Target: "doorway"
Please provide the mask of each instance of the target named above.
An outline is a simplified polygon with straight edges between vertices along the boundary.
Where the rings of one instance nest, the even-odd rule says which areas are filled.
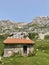
[[[23,46],[23,53],[26,54],[27,54],[27,46]]]

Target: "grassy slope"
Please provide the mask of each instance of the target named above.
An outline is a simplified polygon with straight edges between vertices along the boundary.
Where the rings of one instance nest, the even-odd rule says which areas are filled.
[[[36,55],[35,56],[27,57],[22,57],[18,56],[7,58],[3,58],[2,61],[4,64],[2,65],[49,65],[49,45],[49,41],[36,41],[35,48],[35,49],[38,49],[38,51],[36,50]],[[46,52],[47,50],[48,52]],[[44,50],[44,51],[43,52],[43,50]]]
[[[3,63],[4,61],[4,65],[49,65],[49,54],[44,53],[40,51],[38,51],[35,56],[29,57],[19,57],[17,56],[9,58],[4,58]]]
[[[16,56],[8,58],[2,58],[2,63],[4,64],[0,64],[1,65],[49,65],[49,41],[45,41],[47,40],[43,41],[36,41],[35,48],[35,49],[39,49],[37,50],[36,51],[36,55],[34,56],[28,57],[24,57]],[[2,41],[4,40],[0,40],[0,53],[2,53],[2,48],[3,50],[2,46],[3,47]]]

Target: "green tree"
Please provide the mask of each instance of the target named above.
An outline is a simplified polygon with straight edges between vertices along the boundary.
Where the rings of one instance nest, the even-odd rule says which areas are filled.
[[[38,33],[29,33],[29,38],[32,39],[37,39],[38,37]]]

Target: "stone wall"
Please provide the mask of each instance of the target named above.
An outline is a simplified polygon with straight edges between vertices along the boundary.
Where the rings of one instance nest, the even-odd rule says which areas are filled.
[[[18,54],[16,53],[18,53],[23,56],[26,55],[30,54],[29,53],[29,52],[33,52],[34,48],[33,45],[26,45],[27,47],[27,52],[28,53],[24,54],[23,50],[24,52],[23,47],[25,45],[18,45],[14,48],[10,48],[10,46],[4,49],[4,57],[8,57],[12,55],[14,53]]]

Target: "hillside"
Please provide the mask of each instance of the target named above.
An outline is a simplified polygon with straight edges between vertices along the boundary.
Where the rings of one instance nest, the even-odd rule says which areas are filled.
[[[33,56],[23,56],[25,57],[16,55],[9,57],[5,57],[7,58],[3,57],[2,58],[2,64],[0,61],[0,65],[49,65],[49,41],[45,40],[44,41],[38,40],[40,41],[35,41],[35,43],[36,43],[34,47],[35,47],[36,51],[35,50],[35,55]],[[1,43],[0,44],[0,54],[3,50],[2,47],[3,47]],[[2,51],[1,52],[1,50],[2,50]]]
[[[7,33],[16,32],[20,30],[23,26],[24,25],[26,25],[24,22],[18,23],[8,20],[1,20],[0,23],[0,33]]]
[[[2,62],[1,60],[0,65],[49,65],[49,39],[47,40],[34,40],[35,42],[34,49],[35,47],[35,55],[33,56],[28,56],[26,57],[25,55],[25,57],[14,55],[10,57],[4,58],[6,57],[2,57]],[[47,20],[47,17],[36,17],[33,21],[20,27],[19,26],[24,22],[19,23],[15,23],[9,20],[4,20],[0,21],[0,31],[1,29],[0,33],[9,33],[17,31],[23,31],[34,32],[39,32],[37,33],[42,32],[43,32],[46,33],[44,31],[48,32],[49,32],[49,16]],[[0,56],[3,54],[4,48],[3,40],[7,38],[9,35],[5,34],[6,35],[0,35]],[[38,22],[38,20],[39,20],[39,21]],[[35,30],[36,30],[37,31],[35,31]],[[38,31],[39,30],[41,31]],[[14,60],[15,60],[15,61],[14,62]],[[42,30],[43,30],[43,31],[42,31]]]
[[[0,33],[5,33],[18,32],[24,31],[29,32],[34,32],[38,33],[43,32],[41,33],[49,32],[49,16],[44,16],[46,17],[42,16],[37,16],[39,17],[35,17],[32,21],[33,22],[27,23],[29,24],[22,22],[18,22],[20,23],[8,20],[1,20],[0,23]]]
[[[34,18],[33,21],[27,24],[26,28],[28,28],[29,31],[35,32],[39,33],[40,32],[44,32],[42,33],[47,32],[49,32],[49,17],[47,16],[43,17],[45,16],[41,17],[43,16],[41,16]],[[29,27],[27,27],[27,26],[28,26]]]

